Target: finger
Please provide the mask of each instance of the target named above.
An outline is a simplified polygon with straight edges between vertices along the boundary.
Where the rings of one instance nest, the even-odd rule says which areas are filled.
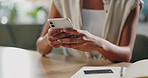
[[[76,49],[80,47],[80,46],[84,44],[82,43],[73,44],[75,43],[71,44],[61,44],[61,46],[68,48],[72,48]]]
[[[56,39],[69,38],[67,37],[73,36],[71,34],[67,33],[63,33],[59,34],[53,37]]]
[[[53,38],[55,37],[49,36],[48,35],[48,40],[51,42],[57,40]]]
[[[49,29],[48,32],[49,37],[50,36],[54,36],[64,32],[63,29],[59,29],[61,28],[57,29]]]
[[[57,48],[61,47],[59,46],[61,45],[55,45],[52,47]]]
[[[55,48],[59,48],[61,46],[58,44],[56,45],[50,45]]]
[[[79,37],[77,38],[67,38],[59,39],[57,40],[61,43],[78,43],[87,42],[81,38],[83,37]]]
[[[49,40],[48,44],[53,47],[56,48],[60,46],[62,44],[56,41],[54,41],[50,42]]]
[[[48,39],[47,42],[49,45],[54,45],[61,44],[59,41],[51,39]]]
[[[71,28],[66,28],[62,30],[64,31],[62,32],[69,33],[75,35],[82,35],[82,33],[78,30]]]
[[[58,44],[62,44],[58,41],[51,41],[50,43],[53,45]]]

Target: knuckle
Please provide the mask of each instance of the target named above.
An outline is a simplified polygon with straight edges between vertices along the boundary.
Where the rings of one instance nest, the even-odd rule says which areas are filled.
[[[47,32],[51,32],[51,28],[47,30],[49,31]]]
[[[48,35],[51,35],[53,30],[54,29],[48,29]]]
[[[85,30],[84,31],[83,30],[84,34],[88,34],[89,32]]]
[[[55,40],[54,39],[52,36],[48,36],[48,40],[51,41]]]
[[[72,31],[76,33],[77,35],[79,31],[80,30],[73,29]]]
[[[53,40],[50,38],[47,40],[50,42]]]
[[[84,36],[80,38],[84,39],[83,40],[87,41],[90,40],[86,37],[88,36]]]

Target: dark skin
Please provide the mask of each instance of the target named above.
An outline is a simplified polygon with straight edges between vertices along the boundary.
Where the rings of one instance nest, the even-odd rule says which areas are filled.
[[[136,31],[138,22],[138,18],[140,11],[140,6],[134,8],[130,13],[125,23],[122,33],[119,45],[115,45],[106,40],[99,37],[95,36],[88,32],[84,30],[70,29],[69,28],[65,29],[55,29],[51,30],[49,25],[46,23],[42,34],[40,38],[38,39],[37,43],[37,47],[39,52],[44,55],[50,53],[52,49],[52,47],[57,48],[61,46],[68,48],[72,48],[83,51],[88,51],[86,52],[93,51],[98,51],[107,58],[112,61],[123,61],[127,62],[130,61],[131,55],[132,57],[132,52],[134,44],[134,43],[136,36]],[[102,10],[104,9],[102,0],[83,0],[83,8],[88,9]],[[50,13],[49,18],[59,18],[61,17],[56,7],[53,2],[52,6],[51,15]],[[70,36],[72,35],[76,35],[79,37],[75,38],[62,38],[66,36]],[[97,6],[100,5],[102,6]]]

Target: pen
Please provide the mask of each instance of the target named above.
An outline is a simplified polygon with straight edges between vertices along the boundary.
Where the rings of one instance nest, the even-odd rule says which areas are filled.
[[[120,72],[120,77],[124,76],[123,75],[123,67],[121,67]]]

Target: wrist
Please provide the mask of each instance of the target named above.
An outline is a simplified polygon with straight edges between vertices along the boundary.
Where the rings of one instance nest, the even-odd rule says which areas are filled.
[[[43,55],[45,55],[51,52],[52,50],[52,48],[49,44],[47,35],[43,36],[45,37],[40,37],[38,40],[38,47],[37,47],[39,52]]]
[[[109,51],[110,47],[109,48],[110,44],[107,40],[106,40],[102,38],[98,37],[96,41],[97,41],[98,49],[99,51],[101,49],[102,51],[102,49],[106,51]]]
[[[97,46],[96,50],[97,48],[97,51],[99,51],[103,49],[105,50],[105,43],[106,39],[105,41],[104,39],[99,37],[95,37],[95,42]]]

